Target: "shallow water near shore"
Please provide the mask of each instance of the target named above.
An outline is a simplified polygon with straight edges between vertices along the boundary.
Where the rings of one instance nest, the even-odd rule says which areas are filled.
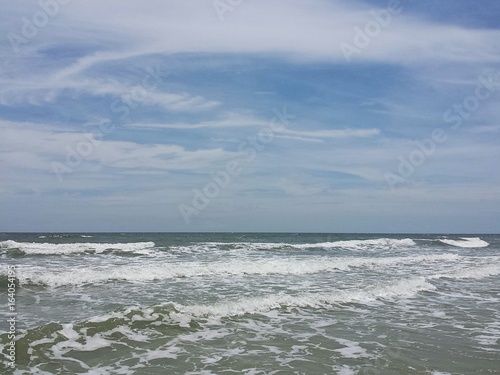
[[[500,237],[495,235],[286,234],[198,233],[148,233],[20,234],[0,234],[1,284],[4,291],[0,296],[1,306],[7,306],[7,266],[14,266],[17,280],[16,297],[16,374],[235,374],[494,374],[500,367]],[[3,366],[7,364],[7,333],[0,335]],[[1,309],[0,330],[6,332],[11,312]]]

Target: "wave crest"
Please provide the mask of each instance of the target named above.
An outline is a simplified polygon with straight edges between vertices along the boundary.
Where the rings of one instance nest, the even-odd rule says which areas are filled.
[[[249,275],[300,275],[344,271],[356,268],[380,269],[380,268],[419,263],[454,262],[460,261],[461,257],[455,254],[432,254],[401,257],[384,257],[380,258],[358,257],[349,257],[326,259],[321,256],[305,260],[301,258],[279,259],[263,259],[219,261],[210,263],[199,262],[175,263],[119,265],[112,267],[77,268],[70,271],[50,271],[44,268],[28,267],[20,268],[18,274],[21,285],[29,284],[44,285],[51,287],[56,287],[68,285],[81,285],[98,284],[113,281],[133,282],[137,283],[158,281],[177,278],[242,276]]]
[[[459,240],[443,239],[438,240],[441,242],[445,244],[457,247],[466,248],[479,248],[486,247],[490,244],[478,237],[463,237]]]
[[[272,242],[208,242],[187,246],[176,246],[170,247],[170,250],[177,252],[205,252],[215,250],[221,247],[228,247],[229,249],[242,250],[279,250],[302,249],[312,249],[316,248],[331,249],[362,250],[368,250],[391,249],[411,247],[417,244],[410,238],[400,239],[382,238],[377,239],[355,240],[336,241],[315,243],[308,243],[298,244],[294,243]]]
[[[117,243],[113,244],[109,243],[88,243],[84,242],[80,243],[71,243],[55,244],[51,243],[19,242],[8,240],[0,242],[0,248],[5,252],[12,250],[22,251],[24,254],[31,255],[63,255],[81,253],[93,253],[116,252],[131,252],[129,253],[140,252],[155,247],[155,242]]]

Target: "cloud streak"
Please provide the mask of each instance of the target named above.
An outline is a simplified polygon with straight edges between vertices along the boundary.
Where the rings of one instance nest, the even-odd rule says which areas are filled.
[[[390,193],[383,172],[397,168],[399,155],[407,155],[438,126],[450,133],[442,114],[471,95],[479,76],[496,69],[500,58],[500,22],[493,12],[474,12],[460,1],[429,8],[419,3],[401,0],[401,10],[347,61],[340,45],[353,42],[359,32],[365,31],[389,4],[370,1],[278,0],[244,1],[221,21],[211,1],[182,0],[141,2],[130,0],[89,1],[68,3],[15,54],[7,35],[12,31],[22,35],[23,17],[31,18],[41,8],[35,3],[20,1],[4,3],[5,22],[0,25],[2,55],[0,74],[0,164],[2,171],[0,202],[4,215],[0,230],[59,229],[56,224],[74,221],[73,230],[90,226],[160,230],[203,230],[216,227],[222,230],[336,230],[371,231],[379,229],[412,231],[457,228],[499,231],[498,163],[500,99],[496,87],[478,109],[464,113],[462,126],[424,162],[400,190]],[[187,229],[178,214],[177,205],[234,159],[246,167]],[[271,127],[277,108],[286,108],[292,116]],[[61,182],[54,173],[54,162],[73,170]],[[113,125],[113,130],[102,135],[94,131],[103,121]],[[55,217],[53,227],[46,227],[46,216]],[[496,9],[493,1],[486,0],[482,7]]]

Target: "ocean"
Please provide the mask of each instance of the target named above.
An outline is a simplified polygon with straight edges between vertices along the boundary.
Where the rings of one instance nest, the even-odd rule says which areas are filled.
[[[500,235],[486,235],[241,233],[122,233],[36,234],[0,233],[0,331],[1,373],[30,374],[335,374],[427,374],[431,375],[466,374],[500,374]],[[15,352],[10,347],[9,333],[15,332]]]

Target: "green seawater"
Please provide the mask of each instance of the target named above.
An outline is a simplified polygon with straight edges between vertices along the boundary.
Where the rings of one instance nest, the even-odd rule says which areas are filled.
[[[1,373],[32,374],[430,374],[500,374],[500,235],[353,234],[159,233],[39,233],[35,234],[3,233],[0,237],[0,306],[0,345]],[[9,320],[16,318],[15,359],[13,369],[9,357]],[[9,311],[9,273],[15,271],[15,310]]]

